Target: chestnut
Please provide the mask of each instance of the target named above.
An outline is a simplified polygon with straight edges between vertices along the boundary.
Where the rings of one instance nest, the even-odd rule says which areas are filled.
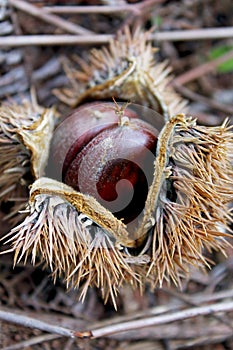
[[[143,210],[147,196],[149,187],[153,179],[153,166],[158,136],[158,130],[140,118],[137,113],[128,108],[121,108],[113,103],[90,103],[75,110],[56,130],[52,145],[52,153],[54,157],[56,166],[60,166],[62,181],[77,191],[93,196],[101,204],[126,224],[134,220]]]

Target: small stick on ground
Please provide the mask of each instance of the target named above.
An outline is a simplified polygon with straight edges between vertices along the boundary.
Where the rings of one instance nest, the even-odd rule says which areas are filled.
[[[173,85],[176,90],[183,96],[188,99],[202,103],[214,109],[224,112],[224,113],[232,115],[233,111],[233,106],[222,104],[213,100],[210,99],[197,93],[192,91],[184,86],[178,84],[174,82],[173,81]]]
[[[53,14],[51,14],[44,9],[43,8],[39,8],[22,0],[9,0],[9,4],[14,7],[29,14],[38,18],[46,22],[62,29],[69,33],[85,35],[86,34],[88,35],[95,34],[91,31],[83,28],[71,22],[61,18]]]
[[[14,47],[38,45],[41,46],[54,45],[52,46],[60,45],[72,45],[107,44],[114,36],[110,34],[97,34],[95,35],[34,35],[12,36],[0,37],[0,47]],[[201,40],[216,39],[229,38],[233,36],[233,27],[225,27],[224,30],[221,28],[204,29],[196,30],[190,30],[159,32],[151,34],[148,40],[163,41],[176,41]],[[16,0],[9,0],[12,1]]]
[[[15,344],[4,347],[2,350],[17,350],[24,349],[30,346],[43,343],[44,342],[46,342],[57,339],[61,337],[60,335],[48,334],[44,334],[46,335],[43,335],[31,338],[25,341],[19,342]]]
[[[107,5],[97,6],[93,5],[85,6],[44,6],[43,8],[47,11],[52,13],[63,14],[104,14],[108,15],[109,14],[118,13],[131,12],[137,15],[140,15],[142,8],[144,7],[152,6],[156,4],[161,4],[159,3],[164,2],[164,0],[147,0],[136,4],[128,4],[128,3],[121,5],[122,4],[116,5]]]
[[[183,85],[200,77],[214,70],[221,64],[229,60],[233,59],[233,50],[231,50],[231,51],[211,61],[198,66],[182,74],[174,79],[174,83],[176,84]]]
[[[212,315],[219,312],[226,312],[233,311],[233,302],[227,302],[223,303],[218,303],[210,305],[198,307],[191,308],[173,313],[173,314],[164,315],[152,317],[115,324],[104,327],[83,332],[75,332],[74,335],[81,338],[89,337],[92,338],[97,338],[109,336],[109,335],[128,331],[140,329],[147,327],[159,325],[173,322],[195,317],[200,316]]]
[[[17,313],[6,311],[0,309],[0,320],[2,320],[24,326],[25,327],[39,329],[39,330],[55,334],[58,334],[62,336],[74,338],[74,331],[71,330],[66,328],[50,324],[46,322],[41,321],[35,318],[30,317],[22,315],[21,315]]]

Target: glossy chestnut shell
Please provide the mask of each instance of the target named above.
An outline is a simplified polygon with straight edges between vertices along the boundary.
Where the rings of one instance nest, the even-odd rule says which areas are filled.
[[[56,161],[62,168],[62,181],[76,190],[94,197],[117,217],[127,223],[135,219],[143,210],[153,175],[153,163],[155,156],[158,132],[155,128],[143,120],[133,111],[128,108],[123,110],[117,109],[115,103],[92,103],[77,109],[60,125],[53,141],[52,152]]]

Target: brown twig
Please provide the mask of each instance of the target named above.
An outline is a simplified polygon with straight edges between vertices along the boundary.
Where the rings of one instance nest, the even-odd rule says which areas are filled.
[[[17,350],[24,349],[30,346],[43,343],[43,342],[47,342],[52,340],[57,339],[61,337],[60,335],[49,334],[45,334],[40,336],[34,337],[25,341],[19,342],[15,344],[4,347],[2,350]]]
[[[203,346],[208,345],[207,349],[208,348],[212,345],[211,344],[221,343],[226,340],[226,336],[224,335],[217,335],[213,333],[211,336],[199,336],[195,337],[195,339],[188,340],[187,342],[177,341],[175,343],[172,347],[172,350],[176,350],[176,349],[180,350],[187,349],[196,349]]]
[[[183,304],[172,304],[156,306],[146,310],[122,316],[115,317],[114,320],[112,319],[107,322],[105,320],[105,325],[114,323],[118,323],[128,321],[132,321],[133,319],[137,319],[145,317],[158,316],[163,314],[167,314],[172,313],[179,311],[181,307],[183,307],[186,302],[195,303],[195,306],[199,306],[204,303],[208,303],[225,299],[229,298],[233,298],[233,290],[224,290],[224,291],[208,294],[198,293],[190,296],[186,294],[183,300]],[[175,296],[184,296],[180,292],[171,291],[171,295],[173,292]],[[167,294],[171,290],[163,288],[163,289]]]
[[[35,45],[36,46],[61,45],[76,45],[101,44],[105,44],[109,42],[113,35],[107,34],[102,35],[87,35],[83,36],[77,35],[32,35],[14,36],[10,36],[0,37],[0,47],[12,47],[31,46]]]
[[[145,329],[156,326],[160,327],[163,325],[178,321],[182,321],[200,316],[213,315],[220,312],[225,313],[233,310],[233,302],[223,302],[210,305],[203,305],[205,306],[191,308],[166,314],[162,314],[152,317],[147,317],[139,319],[134,319],[130,321],[114,323],[106,326],[104,321],[100,322],[98,328],[94,328],[91,330],[83,332],[74,331],[70,329],[57,326],[47,322],[40,321],[34,318],[22,315],[17,313],[6,311],[0,309],[0,319],[9,322],[24,326],[30,328],[35,328],[43,331],[60,335],[65,337],[72,338],[76,337],[79,338],[94,338],[107,337],[123,339],[131,338],[135,339],[135,335],[130,334],[132,331],[143,332],[138,335],[140,336],[145,333]],[[219,335],[224,333],[224,337],[228,337],[231,333],[231,329],[229,332],[225,325],[223,328],[219,324],[217,327],[220,331]],[[158,339],[166,335],[161,333],[161,330],[158,332],[152,328],[154,336],[151,338]],[[177,337],[176,327],[173,331],[173,336],[171,332],[172,325],[169,325],[169,329],[166,330],[170,333],[170,338],[176,339]],[[192,332],[187,336],[190,338]],[[163,330],[167,329],[164,325]],[[194,330],[194,334],[196,334],[196,330]],[[123,338],[121,337],[123,332]]]
[[[176,312],[172,314],[158,316],[141,319],[127,322],[123,322],[119,324],[115,324],[108,326],[83,332],[75,332],[74,335],[78,337],[83,338],[87,337],[94,338],[106,337],[112,334],[124,332],[132,330],[142,329],[142,328],[164,324],[181,320],[193,318],[199,316],[211,315],[220,312],[226,312],[233,311],[233,300],[232,302],[218,303],[210,305],[198,307],[191,308],[184,310]]]
[[[70,33],[75,34],[89,35],[94,33],[92,31],[85,29],[73,23],[63,19],[46,11],[46,10],[42,8],[38,8],[35,6],[25,1],[21,0],[9,0],[9,4],[14,7],[29,14],[38,18],[50,24],[52,24]]]
[[[74,332],[71,330],[66,328],[53,325],[49,324],[51,323],[44,322],[34,318],[18,314],[13,312],[5,311],[0,309],[0,319],[9,322],[24,326],[29,328],[33,328],[41,330],[47,332],[61,335],[62,336],[74,338]]]
[[[193,307],[198,307],[199,305],[199,303],[194,300],[193,299],[195,298],[190,298],[190,296],[183,293],[181,293],[171,289],[166,289],[165,291],[169,294],[186,303],[188,306]],[[233,331],[233,325],[227,320],[222,316],[218,315],[214,315],[213,317],[217,320],[221,322],[226,325]]]
[[[232,335],[232,330],[224,324],[210,320],[206,318],[197,318],[199,319],[189,320],[179,321],[172,323],[165,324],[153,326],[145,328],[118,333],[110,335],[106,338],[114,339],[120,341],[137,341],[141,339],[156,340],[169,339],[172,345],[172,350],[175,348],[173,344],[179,341],[183,343],[183,347],[186,348],[185,346],[189,341],[197,339],[198,337],[202,338],[209,338],[209,342],[213,334],[217,337],[221,337],[225,340],[230,338]]]
[[[110,6],[106,5],[100,6],[44,6],[43,9],[44,9],[48,12],[60,14],[107,14],[105,15],[116,13],[125,12],[129,12],[138,13],[138,9],[137,5],[133,4],[127,4],[125,5],[116,5]]]
[[[233,301],[231,302],[219,303],[186,309],[186,310],[176,312],[172,314],[145,318],[143,319],[126,322],[123,322],[119,324],[115,324],[100,328],[84,332],[76,332],[73,334],[77,337],[83,338],[87,337],[94,338],[106,337],[112,334],[124,332],[132,330],[142,329],[142,328],[164,324],[177,321],[184,320],[188,318],[193,318],[199,316],[211,315],[220,312],[224,312],[233,311]]]
[[[229,298],[233,298],[233,290],[229,289],[231,290],[224,290],[219,292],[208,294],[204,294],[202,293],[190,295],[185,295],[185,297],[184,301],[195,303],[199,305],[200,303],[204,303],[211,302],[223,299]],[[180,297],[182,294],[182,298],[184,296],[183,293],[181,293],[167,289],[162,289],[169,293],[171,292],[173,294],[174,292],[174,295]]]
[[[166,0],[146,0],[133,5],[136,9],[136,11],[128,13],[128,15],[125,19],[121,24],[118,30],[122,30],[125,26],[129,26],[133,24],[139,27],[143,25],[146,21],[147,16],[151,18],[151,11],[155,10],[154,6],[160,3],[162,3]]]
[[[231,51],[209,62],[205,63],[186,72],[179,76],[174,79],[174,83],[181,85],[185,84],[198,78],[214,70],[221,64],[231,59],[233,59],[233,50],[231,50]]]
[[[107,14],[105,15],[116,13],[132,12],[132,13],[140,15],[141,10],[146,7],[147,8],[152,6],[156,4],[161,4],[159,3],[164,2],[164,0],[146,0],[137,4],[114,5],[98,6],[47,6],[43,7],[46,11],[54,13],[63,14]]]
[[[199,94],[193,91],[192,91],[184,86],[178,84],[174,82],[173,81],[173,85],[177,91],[185,97],[191,100],[195,101],[200,102],[214,109],[224,112],[224,113],[232,115],[233,111],[233,106],[227,105],[222,104],[206,97]]]
[[[222,28],[216,28],[200,29],[182,30],[163,32],[153,33],[150,38],[150,40],[167,41],[182,41],[203,40],[215,39],[228,38],[232,38],[233,36],[233,27],[226,27]]]
[[[12,36],[0,37],[0,47],[15,47],[37,45],[43,46],[50,45],[85,45],[94,44],[96,45],[109,43],[110,39],[112,39],[114,35],[106,34],[99,34],[94,35],[34,35],[16,36]],[[229,38],[233,36],[233,27],[223,28],[216,28],[208,29],[192,30],[188,30],[168,32],[160,32],[154,33],[150,36],[149,40],[162,41],[173,41],[196,40],[205,40],[212,39]],[[16,0],[9,0],[14,1]]]

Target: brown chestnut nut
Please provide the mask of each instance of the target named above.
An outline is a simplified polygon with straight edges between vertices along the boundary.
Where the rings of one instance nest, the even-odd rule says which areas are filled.
[[[53,141],[52,152],[55,156],[56,163],[62,165],[62,181],[80,192],[91,195],[101,204],[111,211],[116,217],[128,223],[135,219],[143,210],[148,192],[148,188],[152,181],[153,175],[153,165],[156,150],[158,131],[148,123],[140,119],[136,113],[128,108],[122,109],[113,103],[91,103],[77,109],[58,127]]]

